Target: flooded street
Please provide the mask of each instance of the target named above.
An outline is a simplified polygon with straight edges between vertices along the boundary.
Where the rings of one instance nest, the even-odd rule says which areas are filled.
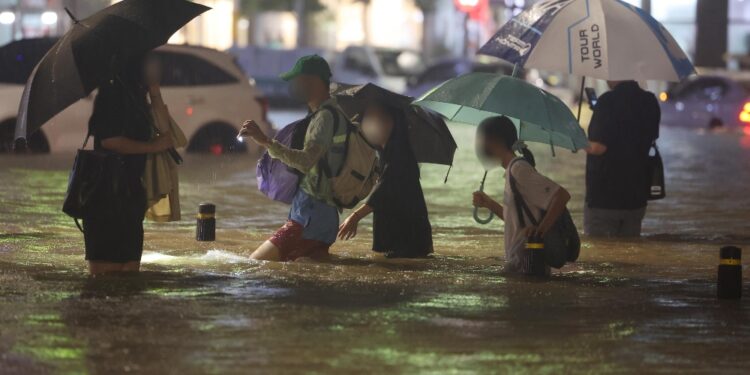
[[[667,199],[650,204],[641,240],[626,242],[584,240],[580,261],[554,273],[550,281],[533,281],[503,274],[502,223],[480,226],[471,219],[471,192],[478,187],[482,172],[473,150],[474,127],[451,125],[459,150],[447,184],[443,183],[448,167],[423,165],[423,182],[435,235],[435,257],[424,260],[387,260],[370,252],[370,219],[366,222],[355,241],[335,244],[331,263],[258,263],[246,256],[283,223],[289,207],[269,201],[256,190],[254,156],[187,155],[181,171],[183,222],[171,224],[147,223],[142,276],[88,279],[83,258],[83,237],[61,210],[72,154],[24,157],[0,156],[0,374],[60,373],[65,374],[313,373],[324,374],[369,372],[414,374],[561,373],[746,373],[750,365],[750,290],[746,286],[744,301],[717,301],[715,283],[719,247],[731,243],[745,248],[745,265],[750,254],[750,137],[739,134],[703,134],[664,127],[659,143],[667,170]],[[570,210],[581,229],[585,156],[559,149],[553,159],[548,146],[533,145],[541,171],[565,186],[573,195]],[[219,229],[216,243],[196,243],[192,216],[200,202],[216,203]],[[488,178],[488,191],[497,197],[502,191],[502,171],[494,170]]]

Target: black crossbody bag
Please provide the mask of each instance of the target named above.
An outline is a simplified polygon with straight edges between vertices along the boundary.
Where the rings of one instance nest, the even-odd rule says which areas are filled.
[[[560,268],[569,262],[574,262],[579,258],[581,244],[580,237],[571,215],[567,208],[566,208],[544,237],[545,252],[545,262],[551,267],[556,268]],[[526,222],[525,217],[527,215],[533,226],[538,226],[547,211],[542,211],[541,219],[538,222],[523,198],[519,190],[515,179],[511,172],[512,162],[507,170],[521,228],[526,228]]]
[[[85,150],[86,146],[91,135],[90,130],[87,135],[82,148],[78,150],[69,178],[66,196],[63,204],[62,211],[73,218],[79,230],[83,233],[83,229],[78,220],[88,218],[99,218],[117,215],[122,211],[121,203],[117,197],[121,195],[121,189],[127,189],[122,157],[115,153],[97,150]]]
[[[649,182],[648,189],[648,200],[659,200],[666,197],[665,178],[663,161],[655,141],[654,141],[649,151],[648,161],[647,165]],[[653,150],[653,155],[651,155],[651,150]]]

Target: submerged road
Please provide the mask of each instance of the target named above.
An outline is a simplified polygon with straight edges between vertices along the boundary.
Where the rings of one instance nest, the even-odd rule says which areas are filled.
[[[584,241],[580,262],[555,272],[549,281],[541,282],[503,275],[502,223],[480,226],[471,220],[471,192],[477,188],[483,171],[473,155],[473,127],[452,125],[460,149],[447,184],[443,184],[447,167],[423,166],[423,182],[434,228],[436,255],[430,260],[387,260],[370,253],[370,220],[355,241],[335,244],[331,263],[256,263],[244,256],[283,222],[288,207],[268,201],[256,191],[253,156],[187,155],[181,174],[184,221],[170,224],[148,223],[142,276],[89,279],[85,272],[82,235],[60,210],[72,154],[0,158],[0,374],[64,373],[322,373],[486,374],[491,373],[579,373],[608,374],[669,372],[743,374],[750,368],[750,290],[745,287],[745,301],[717,301],[714,294],[718,248],[728,243],[743,247],[750,258],[750,137],[739,134],[703,134],[677,129],[663,129],[659,145],[666,162],[668,199],[650,205],[643,239],[632,241]],[[583,196],[584,156],[560,150],[553,159],[547,146],[535,145],[540,170],[572,191],[571,212],[580,226]],[[193,214],[199,201],[217,203],[219,232],[216,243],[195,243]],[[502,172],[491,171],[487,191],[498,196],[502,190]]]

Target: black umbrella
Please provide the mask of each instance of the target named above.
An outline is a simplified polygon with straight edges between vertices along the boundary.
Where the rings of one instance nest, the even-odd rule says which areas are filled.
[[[188,22],[210,8],[184,0],[125,0],[104,9],[83,21],[72,16],[74,23],[70,30],[51,48],[35,68],[27,82],[20,105],[15,135],[17,139],[24,138],[33,133],[54,116],[82,98],[86,97],[100,85],[113,77],[117,62],[123,62],[147,52],[166,43],[171,36]]]
[[[439,114],[411,105],[413,98],[395,93],[373,84],[369,84],[354,86],[350,85],[338,84],[334,87],[333,93],[336,97],[340,106],[349,118],[355,118],[362,114],[369,103],[375,101],[403,111],[409,130],[410,142],[418,162],[435,164],[452,165],[457,145],[444,120]]]

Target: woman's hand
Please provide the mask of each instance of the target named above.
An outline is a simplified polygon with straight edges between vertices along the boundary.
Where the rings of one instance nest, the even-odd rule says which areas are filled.
[[[153,151],[154,153],[168,150],[174,147],[174,141],[170,133],[161,133],[152,141]]]
[[[353,238],[357,235],[357,231],[358,225],[360,219],[356,213],[353,213],[340,225],[338,234],[338,238],[342,240],[348,240]]]
[[[473,192],[473,206],[481,208],[486,208],[490,209],[492,205],[496,202],[492,199],[485,193],[480,191]]]
[[[503,211],[503,207],[497,202],[491,198],[485,193],[480,191],[473,192],[473,206],[480,208],[486,208],[503,220],[504,220]]]

